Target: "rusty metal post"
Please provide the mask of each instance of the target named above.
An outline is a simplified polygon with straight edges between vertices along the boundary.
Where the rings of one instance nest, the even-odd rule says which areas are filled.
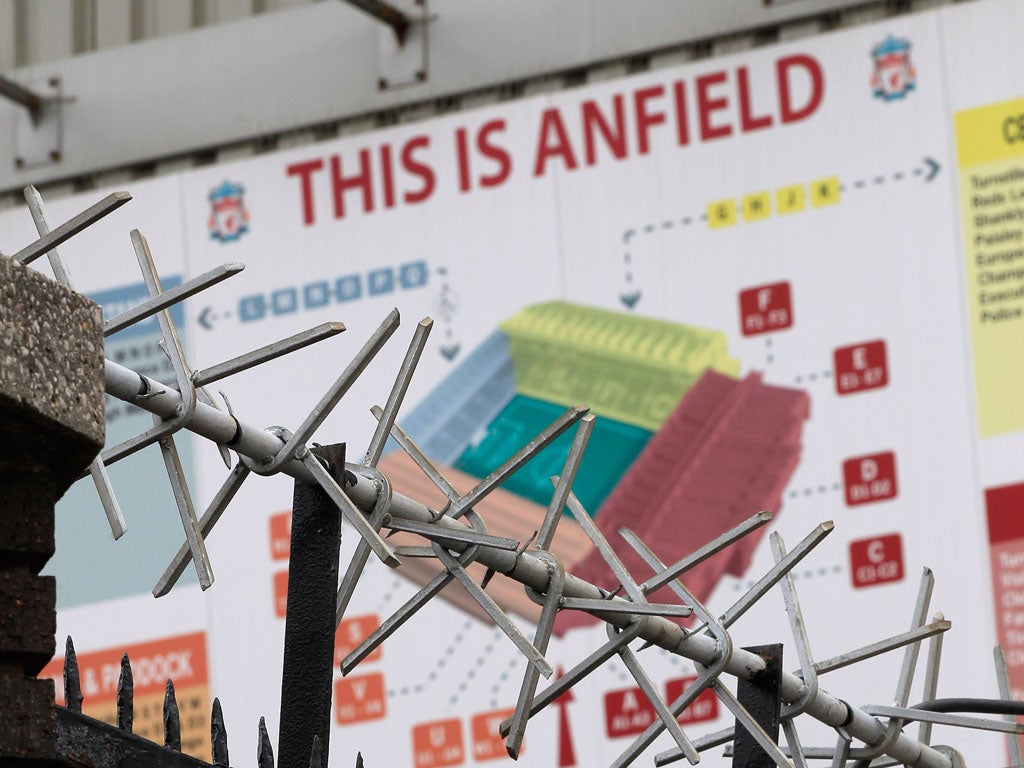
[[[317,736],[325,764],[329,749],[329,740],[335,625],[335,603],[338,581],[341,532],[341,518],[337,507],[320,487],[296,480],[293,500],[278,753],[278,768],[308,768]],[[327,461],[328,467],[337,482],[344,487],[345,445],[341,444],[314,449],[313,454]]]
[[[748,647],[744,649],[763,658],[766,664],[765,669],[750,680],[739,678],[737,685],[737,698],[773,742],[778,743],[781,703],[782,643]],[[775,768],[776,762],[756,741],[747,728],[737,722],[732,763],[732,768]]]
[[[0,419],[5,437],[0,443],[0,764],[48,765],[57,757],[54,682],[35,678],[54,654],[56,623],[55,578],[38,574],[54,552],[54,504],[102,447],[104,437],[103,340],[101,309],[87,298],[6,257],[0,256]]]

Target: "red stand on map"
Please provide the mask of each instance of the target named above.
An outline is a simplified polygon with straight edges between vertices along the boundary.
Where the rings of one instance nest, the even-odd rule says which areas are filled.
[[[336,722],[342,725],[384,718],[386,714],[386,697],[383,673],[374,673],[366,675],[336,679],[334,694],[334,709]]]
[[[272,560],[288,560],[290,553],[291,523],[291,510],[273,514],[269,519],[270,539],[270,551]]]
[[[895,458],[895,454],[890,451],[847,459],[843,463],[843,470],[846,504],[852,506],[895,498],[898,493]]]
[[[340,665],[342,659],[350,653],[381,625],[377,614],[367,614],[343,619],[339,624],[336,631],[334,655],[335,665]],[[375,661],[382,658],[382,645],[378,645],[370,654],[365,657],[364,661]]]
[[[742,290],[739,295],[740,321],[741,332],[745,337],[782,330],[791,327],[793,323],[791,288],[789,282],[780,282]]]
[[[896,533],[881,536],[851,541],[849,546],[850,556],[850,569],[853,587],[858,588],[868,587],[902,580],[904,573],[904,561],[901,535]]]
[[[650,702],[639,687],[609,691],[604,698],[606,730],[608,738],[614,738],[641,734],[657,717],[654,709]]]
[[[421,724],[414,727],[412,731],[413,751],[413,768],[434,768],[462,764],[465,758],[461,720],[455,718]]]
[[[1024,699],[1024,515],[1020,514],[1024,506],[1024,483],[986,489],[985,494],[997,637],[1005,652],[1013,699]]]
[[[677,718],[678,722],[683,725],[714,720],[718,717],[718,699],[711,689],[705,689],[697,697]],[[666,700],[672,702],[677,699],[690,684],[696,680],[696,676],[672,679],[666,682]]]
[[[836,391],[840,396],[861,391],[885,387],[888,383],[888,370],[885,340],[876,340],[834,349],[834,370]]]
[[[483,761],[507,757],[504,741],[499,732],[500,723],[514,714],[514,709],[503,709],[474,715],[471,720],[472,757],[477,761]],[[522,747],[519,754],[523,754]]]

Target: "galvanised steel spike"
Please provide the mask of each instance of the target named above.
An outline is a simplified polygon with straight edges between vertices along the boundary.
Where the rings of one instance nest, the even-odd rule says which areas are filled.
[[[165,687],[165,694],[163,707],[164,746],[176,752],[181,752],[181,734],[179,710],[176,700],[173,680],[167,679]]]
[[[82,703],[84,698],[81,690],[80,677],[76,654],[71,635],[67,635],[63,671],[63,683],[65,703],[66,708],[71,712],[82,713]]]
[[[112,534],[116,541],[127,531],[125,521],[108,476],[104,462],[99,456],[90,461],[89,469]],[[44,210],[41,196],[34,186],[30,185],[24,189],[24,195],[37,230],[43,241],[51,234]],[[71,273],[62,257],[51,242],[47,256],[56,281],[67,288],[74,289]]]
[[[1002,647],[997,644],[993,650],[998,688],[1002,699],[1008,701],[1013,699],[1012,690],[1005,653]],[[1016,766],[1024,764],[1024,753],[1022,753],[1020,738],[1016,735],[1007,734],[1007,742],[1008,750],[1011,760],[1011,765]],[[1014,719],[1012,715],[1005,718],[1013,723]]]
[[[199,387],[213,383],[227,377],[249,369],[340,334],[346,330],[345,324],[338,322],[328,322],[320,325],[215,365],[194,371],[192,375],[193,382]]]
[[[107,196],[63,224],[45,233],[37,240],[14,254],[12,258],[26,265],[30,264],[38,258],[114,211],[132,199],[128,192],[116,192]],[[41,200],[38,191],[31,185],[25,188],[24,193],[31,206],[34,200]]]
[[[568,497],[594,428],[596,416],[588,414],[580,420],[553,494],[536,540],[536,549],[541,550],[549,550]]]
[[[587,414],[589,409],[583,405],[578,405],[568,409],[516,452],[498,468],[492,472],[475,487],[455,501],[447,514],[454,519],[458,519],[468,510],[481,501],[495,489],[571,426],[577,422]]]
[[[924,685],[922,691],[922,700],[929,701],[937,698],[938,678],[941,661],[943,634],[938,634],[929,639]],[[931,744],[932,723],[922,720],[918,732],[918,739],[924,744]],[[941,612],[936,612],[933,616],[933,622],[943,620],[944,616]]]
[[[211,713],[211,753],[212,763],[215,768],[229,768],[228,740],[222,708],[219,698],[214,697]]]
[[[164,290],[126,311],[104,322],[104,337],[112,335],[132,325],[148,318],[206,289],[243,271],[245,266],[238,262],[228,262],[199,276],[188,280],[168,290]]]
[[[133,673],[127,652],[124,652],[120,664],[120,674],[117,687],[116,706],[116,720],[118,728],[131,733],[133,727],[134,695]]]
[[[368,467],[376,467],[407,391],[413,374],[420,359],[434,321],[428,317],[419,322],[395,380],[389,396],[361,464]]]
[[[213,528],[250,473],[249,467],[239,462],[230,473],[199,521],[199,529],[204,540],[211,532]],[[191,559],[191,552],[188,541],[181,546],[169,565],[152,590],[154,597],[160,597],[168,593],[184,572]]]

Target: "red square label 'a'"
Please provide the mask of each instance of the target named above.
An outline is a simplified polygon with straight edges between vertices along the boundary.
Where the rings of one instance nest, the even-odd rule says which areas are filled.
[[[635,735],[643,732],[656,718],[655,710],[648,699],[639,687],[624,689],[607,692],[604,698],[606,729],[607,737],[612,738]]]

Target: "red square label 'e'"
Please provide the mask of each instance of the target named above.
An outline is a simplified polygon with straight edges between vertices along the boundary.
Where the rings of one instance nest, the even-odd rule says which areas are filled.
[[[866,390],[884,387],[888,382],[886,347],[884,340],[876,340],[834,349],[834,370],[836,391],[840,396]]]
[[[337,723],[342,725],[384,718],[386,714],[386,699],[384,677],[380,672],[367,675],[341,678],[335,682],[334,710]]]
[[[511,708],[477,714],[471,718],[472,757],[477,761],[482,761],[503,758],[507,757],[504,741],[499,732],[499,724],[515,712]],[[520,749],[520,755],[524,751]]]
[[[718,700],[711,688],[705,688],[697,697],[677,718],[679,724],[698,723],[713,720],[718,717]],[[690,684],[696,680],[696,676],[673,679],[666,682],[666,700],[672,702],[676,700]]]
[[[741,333],[745,336],[749,336],[782,330],[791,327],[793,323],[793,316],[790,284],[786,281],[742,290],[739,295]]]
[[[885,500],[896,497],[898,492],[895,457],[892,451],[846,459],[843,463],[843,469],[846,503],[851,506]]]
[[[895,533],[850,542],[850,566],[853,588],[862,588],[902,580],[904,569],[901,534]]]
[[[412,732],[414,768],[437,768],[441,766],[459,765],[465,761],[461,720],[453,719],[430,722],[414,726]]]
[[[656,716],[653,706],[639,687],[606,692],[604,699],[607,737],[612,738],[634,735],[641,733],[655,720]]]

